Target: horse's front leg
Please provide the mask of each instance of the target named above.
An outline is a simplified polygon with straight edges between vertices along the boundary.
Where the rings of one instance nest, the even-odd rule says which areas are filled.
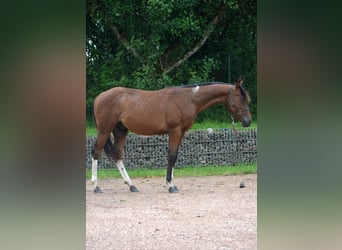
[[[181,142],[182,136],[183,138],[184,133],[174,131],[170,133],[169,134],[169,145],[168,158],[167,156],[168,162],[167,173],[166,180],[169,187],[169,192],[172,193],[176,193],[180,190],[173,184],[173,176],[174,166],[177,159],[177,157],[179,146]]]
[[[166,180],[169,187],[169,192],[172,193],[176,193],[180,190],[173,184],[173,177],[174,167],[177,157],[177,152],[169,152],[168,157],[168,164]]]

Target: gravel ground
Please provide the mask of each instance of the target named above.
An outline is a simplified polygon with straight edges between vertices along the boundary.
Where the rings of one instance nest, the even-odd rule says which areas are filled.
[[[180,249],[184,250],[189,249],[257,249],[257,174],[250,175],[200,177],[192,177],[176,178],[175,183],[181,191],[176,194],[169,194],[165,182],[165,178],[137,178],[132,180],[140,192],[131,194],[122,179],[100,180],[99,185],[104,192],[100,194],[94,194],[91,182],[87,180],[86,185],[86,249],[132,249],[136,250],[145,249]],[[245,188],[238,188],[241,181],[245,183]]]

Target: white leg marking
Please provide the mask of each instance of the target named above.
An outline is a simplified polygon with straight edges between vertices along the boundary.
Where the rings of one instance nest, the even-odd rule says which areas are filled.
[[[116,165],[121,174],[122,177],[127,185],[132,186],[132,182],[122,162],[122,160],[117,160],[119,161],[115,162]]]
[[[171,180],[172,181],[168,182],[167,183],[169,187],[173,187],[174,186],[173,182],[174,174],[173,176],[174,170],[174,168],[172,168],[171,176]]]
[[[98,160],[95,160],[93,157],[92,160],[92,174],[91,181],[93,182],[94,186],[94,188],[96,188],[98,183],[97,180],[97,174]]]
[[[192,88],[192,92],[194,95],[197,91],[198,93],[198,91],[200,87],[199,86],[195,86],[197,87]]]

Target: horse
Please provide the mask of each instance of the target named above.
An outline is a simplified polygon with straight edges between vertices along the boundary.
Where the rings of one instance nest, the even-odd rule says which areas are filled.
[[[251,115],[249,109],[249,105],[251,100],[248,94],[242,86],[243,79],[240,77],[235,84],[231,84],[220,82],[214,82],[191,85],[168,87],[158,90],[150,91],[121,87],[115,87],[99,94],[94,101],[94,116],[97,129],[97,137],[91,152],[92,156],[92,175],[91,180],[94,185],[94,193],[100,193],[102,192],[98,185],[97,174],[98,162],[103,148],[108,158],[113,160],[116,166],[120,172],[125,184],[128,184],[130,192],[138,192],[138,190],[133,184],[124,166],[123,161],[124,147],[128,131],[141,135],[153,135],[168,134],[169,138],[169,145],[167,157],[168,161],[166,179],[169,193],[176,193],[180,190],[173,183],[173,176],[174,166],[177,159],[178,150],[184,135],[192,126],[198,113],[216,104],[224,104],[233,117],[239,121],[243,127],[248,127],[251,123]],[[114,137],[114,145],[110,138],[111,132]]]

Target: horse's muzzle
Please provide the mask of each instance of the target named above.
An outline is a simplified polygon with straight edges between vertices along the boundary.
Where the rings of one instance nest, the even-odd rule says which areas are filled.
[[[251,119],[247,118],[248,117],[243,117],[241,123],[243,127],[249,127],[251,123]]]

